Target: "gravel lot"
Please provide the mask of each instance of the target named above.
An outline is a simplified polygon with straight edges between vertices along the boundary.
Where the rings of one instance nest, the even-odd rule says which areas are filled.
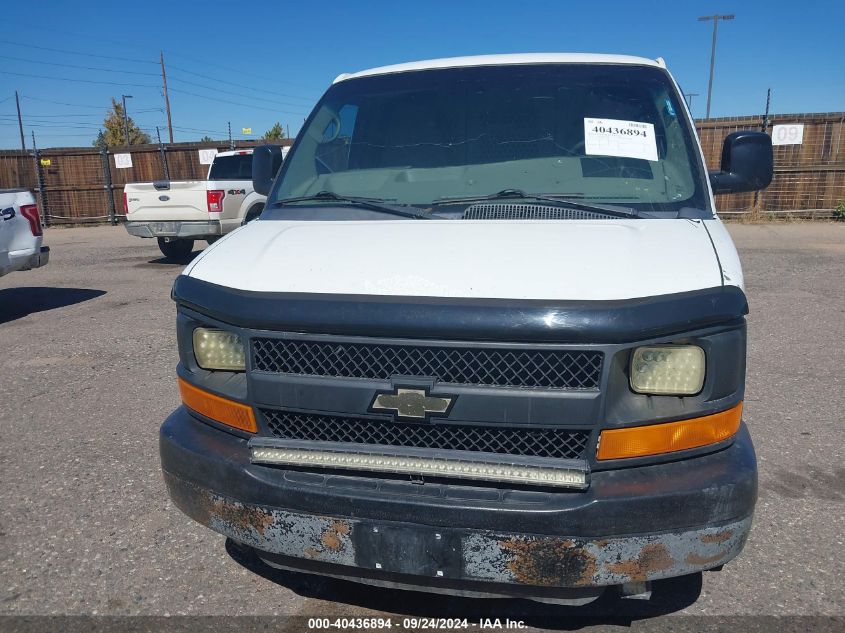
[[[0,277],[0,403],[0,482],[0,614],[294,614],[344,616],[390,613],[398,615],[519,617],[543,625],[579,626],[577,616],[625,616],[640,630],[654,620],[679,615],[845,615],[845,563],[842,556],[845,534],[843,447],[845,443],[845,224],[800,223],[730,226],[742,254],[751,308],[746,416],[756,445],[760,469],[760,495],[753,530],[744,554],[721,572],[656,584],[651,602],[604,601],[579,609],[503,600],[484,601],[401,593],[273,571],[227,550],[223,538],[189,520],[169,503],[159,471],[157,436],[159,424],[178,403],[174,371],[177,360],[170,286],[182,267],[164,262],[153,242],[129,237],[120,226],[47,230],[46,241],[53,251],[47,268]]]

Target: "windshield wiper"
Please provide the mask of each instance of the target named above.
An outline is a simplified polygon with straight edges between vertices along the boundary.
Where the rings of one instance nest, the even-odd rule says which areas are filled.
[[[628,207],[598,205],[570,199],[564,196],[536,194],[527,193],[519,189],[505,189],[494,194],[459,198],[440,198],[434,202],[433,207],[451,204],[470,203],[488,201],[514,199],[533,200],[583,211],[602,213],[620,217],[639,217],[638,211]]]
[[[346,204],[353,204],[359,207],[403,217],[419,219],[432,219],[432,214],[410,207],[403,207],[387,204],[383,199],[341,195],[328,191],[322,191],[314,195],[282,199],[275,202],[271,205],[274,209],[294,203],[303,202],[338,202]]]

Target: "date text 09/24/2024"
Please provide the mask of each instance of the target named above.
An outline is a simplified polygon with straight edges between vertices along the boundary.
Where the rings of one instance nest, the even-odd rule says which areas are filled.
[[[422,629],[443,630],[468,630],[472,629],[487,630],[515,630],[527,628],[524,621],[498,618],[481,618],[477,622],[464,618],[404,617],[401,622],[395,622],[390,618],[375,617],[371,618],[309,618],[307,625],[309,630],[334,629],[385,629],[418,630]]]

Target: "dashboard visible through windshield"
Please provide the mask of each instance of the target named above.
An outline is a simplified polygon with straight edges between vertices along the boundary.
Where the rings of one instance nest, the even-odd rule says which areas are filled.
[[[629,208],[639,213],[676,213],[685,207],[710,212],[704,171],[693,132],[675,87],[665,70],[644,66],[601,64],[529,64],[422,70],[350,79],[334,84],[315,107],[285,164],[270,199],[277,202],[329,192],[344,197],[363,197],[426,208],[436,207],[448,199],[490,196],[504,189]]]

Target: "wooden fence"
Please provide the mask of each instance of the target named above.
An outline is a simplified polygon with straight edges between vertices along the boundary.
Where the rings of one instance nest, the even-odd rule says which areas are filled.
[[[37,192],[45,224],[117,221],[123,216],[122,192],[124,184],[169,178],[175,180],[204,179],[209,166],[200,164],[199,150],[212,148],[222,151],[229,149],[226,143],[184,143],[163,146],[145,145],[102,151],[96,148],[58,148],[41,150],[37,152],[0,151],[0,188],[27,187]],[[762,116],[708,119],[695,122],[709,169],[718,169],[723,139],[731,132],[748,129],[772,131],[772,125],[803,124],[803,138],[800,144],[774,146],[775,176],[771,185],[764,192],[717,196],[719,214],[763,218],[787,212],[829,217],[836,205],[845,200],[845,112],[817,114],[772,115],[765,125]],[[131,154],[132,167],[119,169],[115,162],[115,154]],[[237,147],[257,146],[261,141],[240,141]]]
[[[131,182],[146,182],[165,179],[180,180],[205,179],[209,165],[200,163],[200,150],[209,149],[224,151],[231,149],[227,143],[184,143],[164,146],[154,145],[143,145],[103,150],[96,148],[52,148],[34,152],[0,151],[0,188],[26,187],[37,191],[39,206],[46,225],[56,224],[119,221],[124,214],[122,198],[124,184]],[[131,167],[118,167],[116,161],[123,154],[131,154]],[[235,148],[249,148],[263,143],[259,141],[239,141]],[[293,141],[285,140],[279,143],[288,146]]]
[[[845,112],[831,113],[782,115],[770,115],[768,125],[764,125],[762,116],[700,120],[696,122],[708,169],[718,169],[723,141],[728,134],[736,131],[754,129],[772,133],[774,125],[803,124],[803,138],[800,144],[778,145],[773,146],[775,173],[771,185],[762,192],[725,195],[716,198],[720,215],[741,215],[756,218],[795,212],[808,216],[829,217],[838,204],[845,201]]]

